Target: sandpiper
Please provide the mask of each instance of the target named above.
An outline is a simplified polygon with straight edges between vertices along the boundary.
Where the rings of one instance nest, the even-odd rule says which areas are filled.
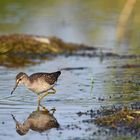
[[[38,107],[41,106],[40,102],[43,98],[49,94],[55,94],[56,90],[55,91],[54,86],[57,80],[61,73],[60,71],[56,71],[58,72],[48,73],[35,73],[29,76],[25,73],[23,72],[19,72],[21,73],[17,74],[16,79],[16,84],[11,93],[12,95],[13,93],[17,87],[18,85],[23,84],[30,90],[37,94],[38,96]],[[53,92],[48,92],[49,90],[53,90]],[[41,96],[39,95],[43,94],[43,96]]]

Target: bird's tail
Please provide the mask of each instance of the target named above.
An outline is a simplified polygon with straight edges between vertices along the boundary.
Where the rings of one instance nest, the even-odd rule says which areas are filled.
[[[55,74],[57,78],[61,75],[61,71],[57,71],[56,73],[55,71]]]

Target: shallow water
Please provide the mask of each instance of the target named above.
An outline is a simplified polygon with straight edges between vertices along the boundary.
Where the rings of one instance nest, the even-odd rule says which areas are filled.
[[[0,78],[1,87],[0,110],[1,114],[0,118],[1,122],[1,132],[0,137],[3,139],[11,139],[11,135],[15,139],[30,139],[32,138],[37,139],[41,138],[58,139],[73,139],[77,137],[82,139],[83,138],[98,138],[104,139],[105,137],[101,135],[92,136],[94,131],[95,133],[98,128],[94,123],[90,124],[83,123],[83,120],[89,119],[89,116],[82,116],[80,117],[76,114],[80,111],[84,111],[92,109],[95,110],[105,105],[106,106],[116,104],[123,104],[125,105],[134,101],[139,101],[139,86],[136,85],[140,76],[138,72],[139,68],[125,69],[106,68],[109,66],[113,66],[118,60],[113,60],[114,63],[112,65],[112,59],[104,60],[101,63],[99,58],[77,57],[73,56],[69,57],[60,56],[49,62],[45,62],[39,65],[33,66],[27,68],[14,70],[12,69],[1,68],[1,80]],[[67,70],[62,71],[62,74],[59,79],[56,86],[57,92],[55,95],[50,95],[44,98],[42,104],[46,106],[49,110],[50,109],[55,106],[56,110],[54,115],[60,124],[61,126],[59,130],[53,129],[48,131],[41,134],[37,132],[30,131],[26,136],[20,136],[16,133],[15,129],[15,125],[10,114],[14,114],[19,121],[23,122],[29,115],[32,111],[36,110],[37,106],[37,96],[28,90],[23,86],[18,87],[14,94],[10,96],[10,92],[15,84],[14,77],[19,71],[23,71],[29,74],[40,71],[47,71],[49,72],[57,70],[59,68],[78,68],[65,71]],[[93,90],[91,93],[91,80],[92,76],[94,80]],[[78,69],[79,67],[83,67],[83,69]],[[126,64],[125,60],[123,64]]]
[[[26,140],[33,139],[54,139],[52,140],[63,139],[65,140],[70,139],[112,139],[112,136],[107,136],[104,134],[98,134],[94,135],[94,132],[98,131],[98,127],[93,123],[84,123],[84,121],[91,118],[88,116],[79,116],[76,114],[80,111],[86,111],[91,109],[95,110],[100,108],[102,106],[106,106],[116,104],[126,105],[139,100],[140,82],[139,83],[140,75],[140,58],[129,58],[121,59],[113,57],[104,58],[83,56],[71,56],[67,57],[63,56],[58,56],[53,59],[42,63],[38,65],[15,69],[17,68],[10,68],[0,67],[0,95],[0,139],[10,140],[12,136],[15,140],[26,139]],[[13,1],[7,0],[9,1],[1,1],[0,8],[1,6],[0,19],[0,34],[19,33],[25,33],[49,36],[54,35],[59,37],[66,41],[81,43],[98,47],[102,49],[105,48],[105,51],[121,53],[122,54],[139,54],[138,44],[137,40],[139,37],[137,25],[139,21],[135,19],[133,26],[133,31],[131,24],[126,28],[130,35],[124,37],[122,43],[117,46],[116,43],[116,32],[117,20],[121,11],[122,6],[125,2],[121,0],[117,3],[110,0],[103,0],[91,2],[91,1],[74,0],[68,1],[60,0],[59,2],[54,0],[41,2],[33,1],[28,2],[24,1],[20,2],[15,0]],[[51,72],[60,69],[64,69],[57,83],[56,88],[57,91],[55,95],[50,95],[44,98],[42,104],[46,106],[49,110],[54,107],[57,109],[54,115],[60,124],[60,129],[52,129],[43,133],[33,132],[35,131],[29,131],[27,135],[23,136],[18,135],[15,130],[15,124],[10,114],[14,114],[19,121],[22,122],[27,118],[32,111],[36,110],[37,106],[37,96],[28,90],[23,86],[18,87],[14,94],[10,96],[10,93],[15,83],[15,77],[18,72],[23,71],[29,74],[36,72]],[[122,137],[133,139],[134,136],[123,136],[117,135],[116,139]],[[126,65],[132,65],[134,64],[139,67],[123,67]],[[138,10],[135,10],[136,15],[131,17],[130,20],[137,15],[138,17]],[[92,78],[94,82],[92,91],[92,85]],[[111,7],[106,3],[111,3]]]

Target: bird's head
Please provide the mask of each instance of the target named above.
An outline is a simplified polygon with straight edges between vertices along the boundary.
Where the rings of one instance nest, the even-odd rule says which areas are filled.
[[[19,135],[25,135],[29,130],[29,126],[25,124],[22,124],[18,122],[13,114],[11,114],[11,115],[13,119],[16,124],[16,130]]]
[[[26,73],[20,72],[21,73],[17,74],[16,78],[16,82],[15,86],[12,91],[11,94],[13,94],[13,93],[17,87],[18,85],[23,84],[24,84],[28,77]]]
[[[27,127],[22,124],[18,123],[17,125],[16,123],[16,132],[20,135],[24,135],[28,132],[29,128],[25,128]]]

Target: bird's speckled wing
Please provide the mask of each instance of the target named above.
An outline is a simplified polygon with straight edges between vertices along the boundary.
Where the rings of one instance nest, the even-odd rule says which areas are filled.
[[[44,80],[49,84],[52,85],[56,82],[58,78],[61,73],[60,71],[56,71],[58,72],[50,73],[35,73],[30,76],[30,80],[33,82],[35,80],[43,78],[41,79]]]

